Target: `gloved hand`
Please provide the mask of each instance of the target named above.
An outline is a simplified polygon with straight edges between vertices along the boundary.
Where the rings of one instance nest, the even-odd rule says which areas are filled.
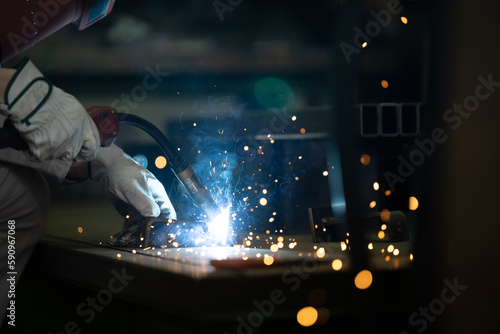
[[[19,67],[7,86],[4,99],[5,103],[0,105],[0,114],[9,117],[13,124],[29,147],[25,153],[30,160],[39,162],[47,159],[74,160],[78,162],[87,161],[93,159],[97,153],[100,145],[99,133],[94,123],[82,105],[72,96],[51,84],[33,64],[28,58],[24,58]]]
[[[129,214],[120,202],[131,205],[136,210],[144,217],[159,217],[176,219],[176,213],[167,194],[163,186],[154,176],[151,172],[141,166],[125,153],[115,144],[109,147],[101,148],[97,156],[89,165],[90,170],[89,173],[91,179],[104,185],[105,191],[111,193],[111,201],[122,215]],[[116,197],[115,201],[112,197]]]

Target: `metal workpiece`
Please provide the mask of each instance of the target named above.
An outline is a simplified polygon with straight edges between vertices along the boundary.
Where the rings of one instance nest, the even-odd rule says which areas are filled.
[[[108,245],[119,247],[129,247],[144,248],[156,247],[167,248],[190,247],[198,246],[202,243],[206,243],[208,236],[209,238],[207,224],[203,222],[195,222],[175,220],[158,217],[141,218],[137,219],[126,218],[121,232],[113,236],[108,241]]]
[[[337,246],[320,258],[313,252],[307,252],[306,248],[312,249],[310,242],[304,249],[284,250],[274,252],[269,249],[260,249],[229,247],[201,247],[133,249],[122,247],[105,247],[46,235],[34,254],[32,268],[37,270],[40,275],[51,275],[98,292],[108,284],[113,269],[131,278],[127,287],[115,298],[128,300],[137,305],[144,305],[187,321],[206,322],[211,325],[220,321],[231,322],[239,316],[245,317],[255,310],[253,302],[267,300],[272,292],[278,289],[286,296],[286,303],[280,305],[272,319],[291,319],[296,316],[297,306],[305,301],[310,292],[321,287],[328,295],[335,296],[335,303],[329,306],[334,313],[341,314],[345,306],[361,308],[353,296],[360,295],[354,286],[349,255]],[[387,243],[376,244],[372,253],[375,282],[384,289],[377,290],[378,304],[387,313],[397,311],[398,305],[390,302],[394,298],[406,298],[407,292],[397,282],[404,277],[411,262],[406,255],[409,250],[408,243],[397,244],[402,254],[398,261],[385,262],[380,251]],[[341,260],[344,266],[338,272],[332,269],[333,260]],[[273,264],[266,265],[265,258],[273,258]],[[65,266],[57,265],[66,262]]]

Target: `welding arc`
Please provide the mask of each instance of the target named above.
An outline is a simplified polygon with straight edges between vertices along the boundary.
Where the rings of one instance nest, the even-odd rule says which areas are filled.
[[[166,156],[170,168],[189,193],[195,205],[199,207],[206,213],[208,218],[214,218],[220,213],[219,209],[208,190],[205,187],[188,162],[182,157],[163,133],[154,125],[148,121],[138,116],[129,114],[119,113],[118,116],[120,124],[125,124],[134,126],[148,133],[156,142],[160,147]]]

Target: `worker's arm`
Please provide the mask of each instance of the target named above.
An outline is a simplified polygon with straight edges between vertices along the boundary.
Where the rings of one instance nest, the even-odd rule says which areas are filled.
[[[0,149],[0,161],[32,168],[56,177],[61,181],[65,181],[69,183],[79,183],[86,180],[91,176],[92,180],[101,183],[107,196],[119,212],[124,216],[131,213],[131,208],[142,216],[147,217],[160,217],[176,219],[176,213],[163,186],[152,173],[138,164],[117,146],[113,145],[107,148],[101,148],[96,158],[90,162],[78,163],[54,159],[41,162],[30,161],[22,152],[11,149]],[[3,119],[0,115],[0,124]]]
[[[90,160],[95,157],[100,145],[99,133],[92,120],[78,100],[61,90],[44,77],[28,58],[24,58],[15,71],[2,69],[0,79],[0,114],[8,117],[30,149],[24,152],[31,161],[39,161],[54,159],[83,162]]]

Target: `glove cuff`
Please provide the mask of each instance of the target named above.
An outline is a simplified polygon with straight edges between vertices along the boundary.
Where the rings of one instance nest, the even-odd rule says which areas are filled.
[[[12,118],[13,121],[19,121],[23,123],[28,122],[30,117],[36,113],[43,105],[51,95],[53,86],[51,82],[43,76],[43,75],[29,59],[28,57],[24,57],[22,61],[18,64],[17,71],[9,82],[6,88],[4,98],[5,103],[0,111],[4,115]]]

